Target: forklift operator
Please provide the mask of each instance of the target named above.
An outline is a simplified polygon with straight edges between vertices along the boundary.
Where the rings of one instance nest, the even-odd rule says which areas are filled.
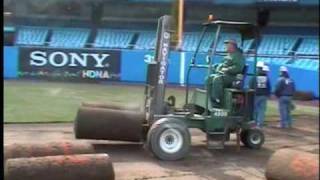
[[[221,103],[223,95],[224,88],[228,88],[232,86],[232,82],[236,80],[237,75],[242,73],[245,65],[245,61],[242,50],[238,48],[237,44],[235,40],[227,40],[224,42],[226,45],[227,54],[224,58],[223,62],[219,64],[216,64],[213,68],[213,73],[211,76],[212,81],[211,84],[211,98],[212,106],[215,107],[221,107]]]

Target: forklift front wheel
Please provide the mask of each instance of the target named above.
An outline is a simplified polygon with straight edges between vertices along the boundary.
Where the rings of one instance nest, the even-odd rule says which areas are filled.
[[[247,147],[251,149],[260,149],[264,142],[264,135],[262,131],[258,129],[249,129],[245,130],[240,133],[240,137],[243,144]]]
[[[161,119],[154,123],[149,130],[147,142],[149,150],[158,158],[162,160],[167,160],[172,161],[181,159],[185,157],[189,151],[190,145],[190,134],[188,128],[184,122],[176,119],[170,119],[164,118],[166,119]]]

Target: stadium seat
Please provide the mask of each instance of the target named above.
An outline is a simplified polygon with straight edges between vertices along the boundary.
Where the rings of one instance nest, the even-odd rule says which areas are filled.
[[[319,55],[319,37],[304,37],[300,45],[297,50],[296,54],[299,55]]]
[[[319,70],[319,60],[311,59],[297,59],[297,61],[296,59],[292,65],[293,66],[299,68],[311,70],[315,70],[315,71]]]
[[[24,26],[18,28],[18,31],[16,39],[16,44],[21,45],[44,45],[48,33],[48,29],[43,27],[34,27]]]
[[[219,40],[217,47],[217,52],[225,52],[224,40],[233,39],[237,41],[239,47],[243,49],[245,53],[246,52],[247,52],[251,46],[253,42],[253,40],[244,41],[243,46],[245,47],[241,47],[241,38],[240,34],[234,33],[222,33]],[[182,50],[187,51],[195,51],[197,45],[201,35],[201,33],[197,32],[192,32],[190,33],[186,33],[185,32],[182,46]],[[204,38],[199,50],[201,52],[206,52],[212,47],[215,36],[215,34],[211,32],[209,32],[205,34]]]
[[[262,54],[279,55],[288,55],[292,50],[294,46],[298,39],[299,38],[295,36],[279,35],[263,35],[262,40],[258,48],[258,54]]]
[[[85,47],[85,45],[89,36],[90,31],[89,29],[71,28],[54,28],[52,32],[51,40],[49,44],[49,46],[54,47],[74,48],[78,48]]]
[[[127,48],[130,46],[130,42],[131,42],[133,38],[135,33],[130,31],[116,30],[99,29],[93,45],[95,47],[102,48],[100,47],[117,48]]]
[[[144,31],[146,32],[139,32],[137,41],[136,42],[134,48],[137,49],[153,49],[155,48],[156,40],[156,32],[148,31]]]
[[[198,32],[186,32],[185,34],[184,32],[183,42],[181,47],[183,51],[195,51],[198,43],[200,39],[201,34]],[[212,33],[207,32],[204,36],[203,41],[199,49],[199,52],[207,52],[209,49],[214,39],[214,34]]]

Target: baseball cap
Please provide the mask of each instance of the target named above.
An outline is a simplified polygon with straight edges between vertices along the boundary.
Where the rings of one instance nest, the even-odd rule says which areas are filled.
[[[225,40],[224,42],[225,44],[229,43],[237,45],[237,42],[233,39],[228,39],[230,40]]]
[[[265,64],[262,68],[263,71],[269,71],[270,70],[268,66],[266,65]]]
[[[288,71],[287,67],[283,66],[281,66],[280,69],[281,72],[288,72]]]
[[[263,61],[258,61],[256,65],[256,67],[264,67],[265,65]]]

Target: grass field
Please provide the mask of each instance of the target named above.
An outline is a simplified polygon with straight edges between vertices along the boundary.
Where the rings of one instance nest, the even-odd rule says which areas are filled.
[[[4,123],[35,122],[71,122],[74,120],[77,110],[81,103],[85,101],[102,102],[109,102],[121,105],[141,105],[143,102],[143,94],[144,86],[138,86],[111,85],[101,84],[87,84],[67,83],[45,82],[19,81],[5,81],[4,82]],[[318,116],[318,108],[314,107],[297,105],[296,109],[293,113],[294,116],[308,115],[313,116]],[[177,105],[182,106],[185,94],[184,89],[178,88],[168,88],[166,92],[167,95],[174,95],[177,99]],[[267,111],[267,119],[276,119],[278,115],[277,102],[273,101],[269,101]]]

